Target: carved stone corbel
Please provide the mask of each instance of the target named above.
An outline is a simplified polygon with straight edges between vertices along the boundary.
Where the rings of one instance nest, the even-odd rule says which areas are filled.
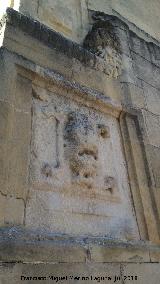
[[[95,23],[93,25],[91,30],[87,35],[84,41],[83,46],[91,52],[95,54],[97,56],[99,66],[98,67],[110,78],[117,78],[121,73],[122,60],[121,56],[121,52],[120,43],[118,37],[116,36],[115,29],[111,22],[102,17],[101,18],[97,18]]]

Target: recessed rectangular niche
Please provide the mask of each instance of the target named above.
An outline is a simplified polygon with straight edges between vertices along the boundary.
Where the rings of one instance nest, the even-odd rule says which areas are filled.
[[[34,94],[32,102],[32,129],[31,152],[30,177],[30,188],[29,197],[26,210],[26,226],[31,227],[35,227],[58,233],[64,233],[74,235],[106,236],[121,239],[139,239],[139,234],[132,204],[126,166],[124,158],[118,120],[114,117],[79,104],[75,101],[57,94],[38,87],[34,87]]]

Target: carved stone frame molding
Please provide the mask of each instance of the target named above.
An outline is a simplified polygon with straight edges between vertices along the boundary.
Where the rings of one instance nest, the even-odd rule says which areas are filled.
[[[159,228],[160,226],[158,212],[156,208],[156,203],[154,199],[153,191],[151,183],[151,179],[147,160],[146,155],[145,147],[142,130],[143,128],[143,119],[140,111],[136,111],[136,113],[122,112],[120,116],[120,120],[121,130],[126,159],[128,168],[128,172],[133,203],[135,209],[137,221],[141,238],[143,240],[149,240],[156,243],[159,243],[160,235]]]

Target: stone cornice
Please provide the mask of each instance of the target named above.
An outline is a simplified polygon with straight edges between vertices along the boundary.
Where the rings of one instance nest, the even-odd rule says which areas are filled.
[[[74,100],[82,104],[95,109],[102,112],[113,116],[117,118],[119,117],[122,111],[122,107],[121,103],[103,94],[103,93],[88,87],[82,85],[74,81],[70,80],[66,78],[61,74],[51,69],[42,67],[43,66],[35,65],[33,62],[27,61],[21,57],[17,56],[17,61],[16,65],[17,67],[17,72],[26,77],[30,77],[33,83],[39,85],[39,82],[42,80],[46,81],[48,90],[58,93],[69,98]]]
[[[40,41],[49,47],[55,49],[69,57],[74,58],[75,58],[80,61],[84,64],[88,66],[88,65],[95,68],[97,59],[95,55],[85,49],[75,42],[72,41],[66,38],[59,33],[51,29],[45,25],[34,19],[18,12],[11,8],[8,8],[6,12],[5,21],[8,24],[12,25],[17,28],[18,28],[27,34],[31,36]]]
[[[57,235],[36,230],[33,231],[25,229],[21,227],[13,227],[9,228],[0,228],[0,244],[1,248],[0,253],[0,261],[25,262],[52,262],[56,263],[61,262],[65,263],[70,262],[84,262],[88,261],[93,262],[130,262],[134,263],[147,262],[158,262],[160,257],[160,246],[153,245],[149,242],[137,241],[124,241],[109,239],[106,237],[89,237],[85,236],[79,237],[64,235]]]
[[[107,77],[111,78],[113,77],[117,78],[117,76],[112,76],[111,70],[116,66],[113,59],[111,64],[106,62],[102,57],[89,51],[85,48],[78,44],[66,38],[59,33],[55,31],[38,21],[30,17],[18,12],[11,8],[8,8],[4,17],[3,24],[2,22],[1,27],[5,22],[7,26],[11,26],[18,29],[24,33],[39,41],[50,48],[55,50],[65,55],[69,58],[74,58],[79,61],[85,66],[92,68],[101,72],[105,73]]]

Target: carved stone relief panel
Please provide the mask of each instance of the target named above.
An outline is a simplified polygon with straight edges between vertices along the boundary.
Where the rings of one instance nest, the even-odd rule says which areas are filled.
[[[26,226],[35,226],[61,233],[66,233],[80,235],[105,235],[117,238],[126,239],[139,239],[138,230],[131,202],[130,190],[128,183],[126,167],[122,148],[118,122],[116,118],[99,112],[81,105],[62,96],[50,92],[38,87],[34,87],[34,91],[32,111],[32,130],[31,153],[30,178],[30,192],[26,212]]]

